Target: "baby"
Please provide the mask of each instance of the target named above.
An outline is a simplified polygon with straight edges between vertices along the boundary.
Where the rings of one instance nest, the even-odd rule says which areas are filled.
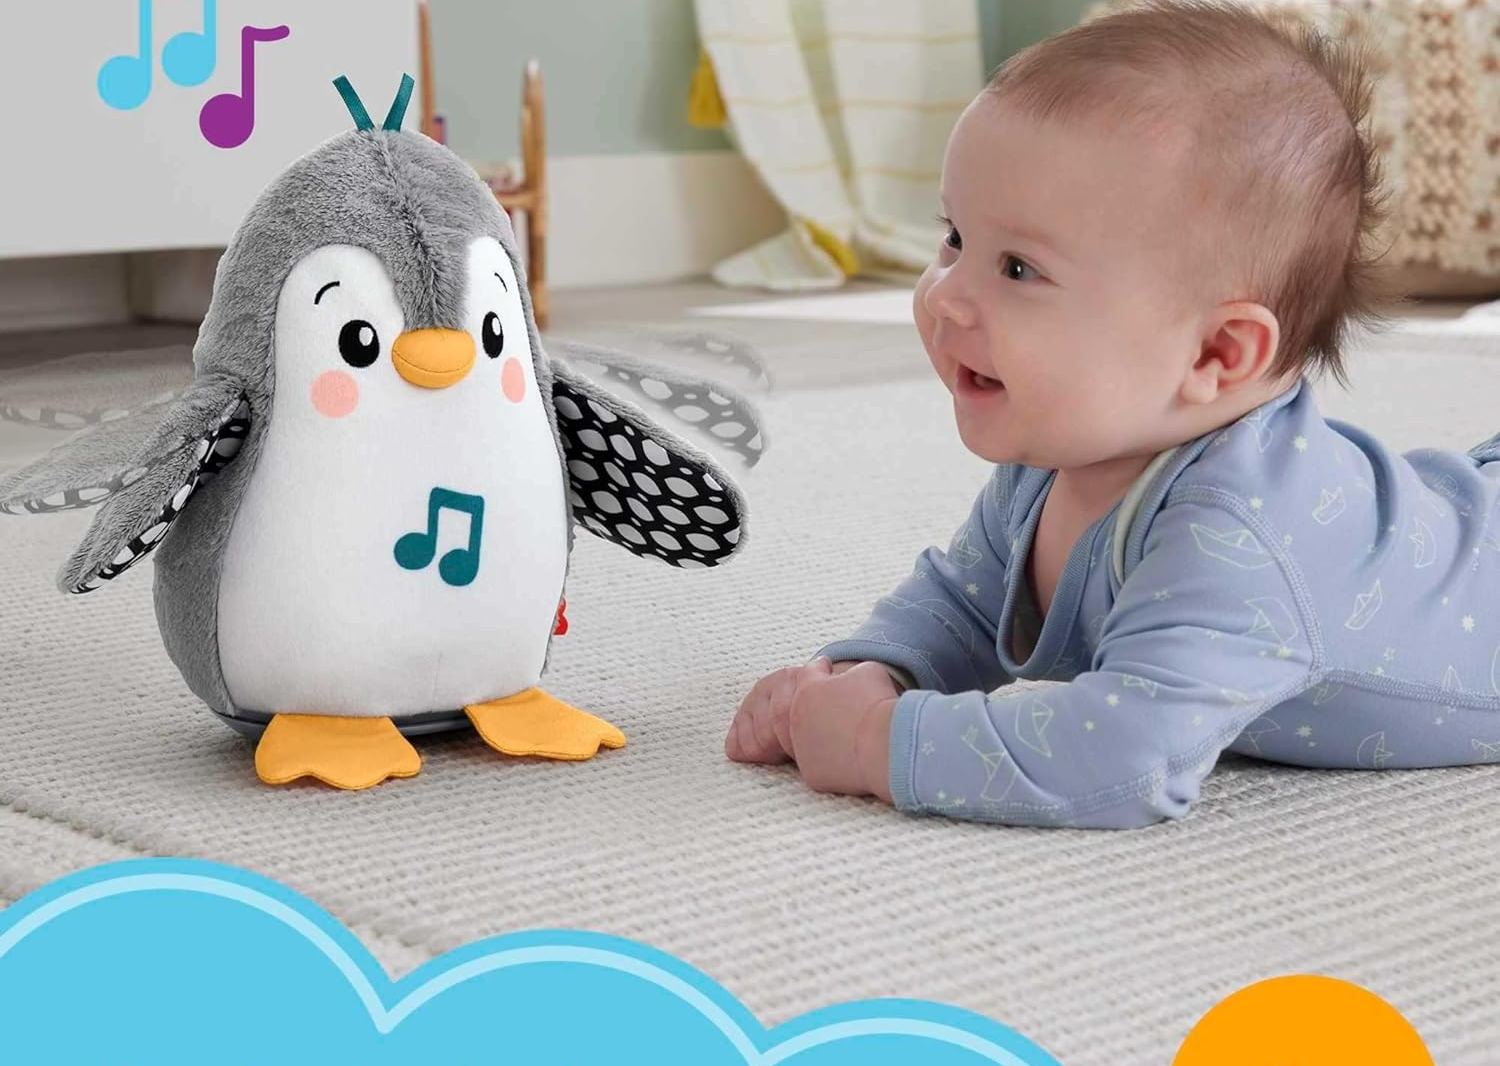
[[[1492,525],[1500,482],[1500,435],[1466,454],[1428,449],[1397,456],[1358,428],[1320,417],[1307,377],[1323,372],[1341,380],[1344,327],[1368,314],[1378,179],[1363,124],[1369,92],[1357,57],[1338,42],[1282,29],[1243,7],[1177,2],[1145,4],[1070,30],[1013,58],[965,112],[950,135],[941,184],[946,237],[914,293],[915,321],[933,367],[951,393],[961,440],[997,467],[945,553],[932,547],[850,638],[828,645],[811,664],[770,673],[745,696],[725,743],[733,760],[795,763],[809,786],[822,791],[875,795],[907,811],[1014,824],[1125,828],[1184,814],[1223,750],[1301,766],[1386,769],[1500,761],[1500,528]],[[1059,687],[994,693],[1016,679],[1067,681]]]

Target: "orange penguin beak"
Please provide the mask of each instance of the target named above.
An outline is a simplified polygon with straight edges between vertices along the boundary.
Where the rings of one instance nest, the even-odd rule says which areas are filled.
[[[473,338],[467,332],[441,328],[429,328],[405,332],[397,337],[392,347],[392,362],[397,371],[407,382],[423,388],[436,389],[448,387],[462,380],[474,365],[476,354]]]

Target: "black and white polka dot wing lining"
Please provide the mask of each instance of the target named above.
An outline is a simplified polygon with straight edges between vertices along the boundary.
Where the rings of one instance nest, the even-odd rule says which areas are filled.
[[[620,323],[609,326],[612,335],[619,337],[625,350],[649,362],[659,363],[658,352],[674,365],[686,362],[699,366],[712,367],[715,379],[731,385],[730,378],[738,380],[741,385],[755,392],[770,391],[772,383],[769,367],[756,348],[738,337],[697,327],[628,324]],[[557,350],[558,341],[549,340],[549,350]],[[577,345],[578,341],[568,341],[568,345]]]
[[[93,426],[116,422],[129,417],[137,410],[169,402],[181,394],[175,391],[168,391],[155,396],[136,407],[96,406],[70,410],[43,404],[26,404],[9,402],[0,396],[0,421],[8,421],[39,428],[68,432],[73,432]]]
[[[733,483],[710,462],[669,437],[638,412],[558,373],[554,384],[554,403],[565,459],[574,519],[591,532],[642,556],[659,558],[677,567],[698,568],[717,565],[734,553],[740,545],[744,503]]]
[[[152,404],[121,419],[102,420],[25,468],[0,478],[0,515],[45,514],[96,507],[138,482],[170,456],[140,450],[152,440],[165,409],[164,404]]]
[[[98,505],[129,486],[147,472],[148,467],[141,467],[118,474],[113,474],[95,485],[73,488],[64,488],[45,496],[14,500],[0,499],[0,513],[16,515],[25,514],[43,514],[85,509]]]
[[[763,389],[772,387],[769,369],[757,351],[748,344],[736,338],[699,329],[662,331],[657,329],[647,331],[637,328],[637,333],[651,338],[658,344],[668,349],[717,364],[737,371],[755,385]]]
[[[607,390],[627,393],[632,401],[662,414],[709,447],[731,453],[747,468],[759,463],[765,448],[765,436],[753,403],[728,386],[679,371],[674,368],[641,360],[622,352],[571,341],[553,342],[552,347]]]
[[[188,447],[192,447],[195,461],[181,484],[162,504],[145,526],[129,538],[109,560],[93,569],[72,585],[70,591],[80,594],[93,591],[136,565],[159,545],[194,493],[228,465],[235,458],[249,433],[250,409],[248,401],[240,396],[224,410],[215,426]]]

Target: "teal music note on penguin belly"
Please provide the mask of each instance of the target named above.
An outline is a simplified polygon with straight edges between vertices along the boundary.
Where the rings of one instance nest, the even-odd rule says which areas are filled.
[[[467,547],[450,550],[442,556],[438,566],[439,575],[446,584],[453,587],[467,586],[475,580],[479,571],[483,527],[484,497],[461,493],[436,486],[429,495],[426,530],[407,533],[397,541],[394,550],[395,561],[404,569],[414,571],[423,570],[431,564],[437,553],[439,515],[444,508],[469,516],[469,533]]]

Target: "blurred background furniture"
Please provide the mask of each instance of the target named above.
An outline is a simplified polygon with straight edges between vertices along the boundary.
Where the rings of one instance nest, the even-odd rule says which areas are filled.
[[[533,58],[525,64],[522,81],[519,130],[521,156],[519,164],[480,173],[503,208],[513,217],[519,212],[525,217],[526,271],[537,328],[545,329],[550,312],[546,265],[546,240],[548,224],[548,202],[546,184],[546,147],[543,94],[539,63]],[[429,2],[421,0],[418,5],[422,112],[421,131],[441,143],[447,142],[444,119],[436,113]]]
[[[0,36],[0,85],[15,102],[7,121],[14,144],[39,146],[25,166],[15,153],[0,182],[0,259],[224,247],[265,184],[311,147],[352,127],[348,112],[329,82],[345,73],[373,110],[385,113],[403,72],[412,69],[418,47],[409,0],[361,1],[355,14],[344,5],[265,0],[224,10],[215,64],[208,80],[197,86],[177,86],[163,72],[160,57],[166,41],[205,29],[200,4],[155,3],[151,47],[139,57],[141,21],[136,3],[82,0],[78,3],[15,5],[15,21]],[[244,143],[228,151],[208,142],[200,132],[200,109],[215,94],[244,92],[246,70],[242,64],[241,22],[248,18],[260,27],[290,26],[290,36],[252,49],[254,129]],[[98,93],[97,78],[102,65],[121,54],[149,78],[149,95],[129,111],[108,106]],[[360,26],[360,46],[349,44],[351,18]]]
[[[1254,4],[1287,23],[1310,25],[1366,48],[1375,84],[1369,126],[1392,198],[1391,216],[1381,241],[1395,289],[1414,296],[1454,298],[1500,296],[1500,0],[1254,0]],[[1088,9],[1090,18],[1129,6],[1136,0],[1113,0]]]

